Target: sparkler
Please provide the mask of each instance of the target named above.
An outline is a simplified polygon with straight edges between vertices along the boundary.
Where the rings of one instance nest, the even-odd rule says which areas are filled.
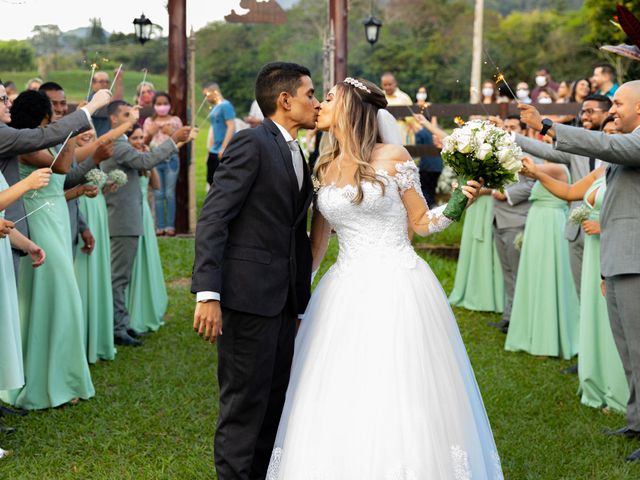
[[[68,141],[74,132],[75,131],[71,131],[66,138],[60,149],[55,156],[49,168],[53,168],[53,166],[64,149]]]
[[[90,81],[89,83],[89,87],[86,100],[89,101],[89,98],[91,94],[92,88],[93,78],[96,70],[98,66],[96,63],[92,63],[91,68],[92,68],[91,73]]]
[[[454,123],[459,127],[462,127],[465,123],[461,116],[456,116],[454,119]]]
[[[31,212],[25,215],[19,219],[14,222],[14,224],[16,224],[32,215],[41,209],[47,207],[47,206],[51,206],[55,205],[51,202],[47,201],[39,207]]]
[[[513,91],[507,81],[503,73],[499,73],[496,77],[496,83],[498,83],[503,82],[511,94],[518,105],[521,104],[517,96]]]
[[[114,79],[109,90],[112,92],[117,79],[120,74],[123,64],[120,64],[116,73],[114,77]]]
[[[142,82],[141,86],[142,85],[143,87],[146,81],[148,71],[147,68],[144,68],[143,70],[144,72],[144,74]]]
[[[194,125],[197,126],[197,118],[200,112],[204,106],[209,97],[209,93],[206,93],[204,97],[193,118],[194,122]]]

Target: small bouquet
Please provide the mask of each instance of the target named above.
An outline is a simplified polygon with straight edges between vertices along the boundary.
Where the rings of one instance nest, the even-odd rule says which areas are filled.
[[[116,186],[121,187],[125,185],[128,181],[128,177],[121,169],[116,169],[109,172],[108,176],[108,180],[115,184]]]
[[[102,188],[106,182],[108,177],[106,173],[96,167],[85,174],[85,178],[89,184]]]
[[[514,239],[513,243],[514,247],[517,251],[521,251],[523,244],[524,236],[524,232],[519,232]]]
[[[586,205],[582,205],[570,211],[569,218],[569,222],[576,225],[580,225],[586,220],[588,220],[590,213],[590,209]]]
[[[442,157],[445,163],[450,166],[459,179],[459,186],[453,193],[443,214],[453,220],[459,220],[467,204],[468,200],[460,188],[467,183],[465,179],[484,179],[484,187],[502,191],[505,185],[516,182],[518,173],[522,167],[521,159],[522,152],[519,146],[514,142],[509,134],[486,121],[473,120],[455,129],[450,136],[446,137],[443,142]]]

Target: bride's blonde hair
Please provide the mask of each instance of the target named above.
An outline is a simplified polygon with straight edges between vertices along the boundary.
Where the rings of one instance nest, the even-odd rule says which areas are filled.
[[[343,155],[348,157],[357,164],[354,180],[358,192],[352,202],[358,204],[363,200],[362,180],[378,184],[384,192],[384,183],[379,179],[370,163],[373,150],[376,144],[381,142],[378,126],[377,113],[379,109],[388,106],[384,93],[374,84],[364,79],[348,79],[336,85],[334,113],[333,121],[313,172],[321,183],[330,165],[338,156]],[[344,140],[340,145],[332,133],[334,129],[342,132]]]

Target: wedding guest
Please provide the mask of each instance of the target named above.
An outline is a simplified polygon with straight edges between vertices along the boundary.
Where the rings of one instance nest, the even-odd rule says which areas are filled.
[[[572,90],[569,101],[571,103],[582,103],[587,96],[591,94],[591,81],[587,78],[583,78],[576,81],[573,85]]]
[[[97,91],[110,88],[111,83],[108,72],[103,71],[96,71],[92,77],[91,86],[91,92],[86,100],[91,100]],[[108,115],[107,109],[103,108],[97,112],[92,116],[93,124],[96,134],[100,137],[111,129],[111,125]],[[112,99],[117,100],[122,99],[124,94],[123,72],[121,68],[120,71],[116,70],[113,74],[119,73],[115,81]]]
[[[35,77],[28,80],[25,85],[25,90],[33,90],[37,91],[43,83],[44,83],[42,79],[37,77]]]
[[[532,102],[530,95],[530,89],[529,85],[525,82],[519,82],[516,87],[516,94],[518,101],[522,103],[529,104]]]
[[[6,91],[7,96],[9,97],[10,101],[14,101],[17,96],[19,93],[15,84],[15,82],[11,81],[5,81],[4,84]]]
[[[399,89],[395,76],[390,72],[385,72],[381,77],[381,87],[385,94],[388,106],[409,106],[413,104],[410,96]]]
[[[215,171],[224,152],[235,131],[235,124],[234,120],[236,115],[233,105],[223,97],[219,87],[217,83],[210,83],[205,88],[205,94],[209,103],[213,105],[209,117],[211,125],[207,142],[209,152],[207,160],[207,186],[211,185]]]
[[[521,250],[510,321],[505,346],[506,351],[523,351],[533,355],[569,359],[578,353],[578,340],[579,304],[570,269],[568,244],[563,235],[568,211],[568,203],[552,195],[540,182],[535,182],[529,198],[531,205],[526,221]],[[536,168],[558,180],[566,182],[571,179],[567,166],[546,163]]]
[[[143,234],[140,236],[127,296],[127,307],[129,312],[131,328],[137,332],[157,331],[164,323],[163,318],[167,308],[168,300],[153,219],[149,205],[145,197],[150,183],[156,183],[152,186],[156,191],[160,186],[161,182],[157,175],[152,175],[155,169],[140,174],[140,186],[142,193]],[[145,143],[142,129],[134,127],[127,135],[130,144],[138,151],[145,152]]]
[[[491,80],[487,80],[482,84],[481,97],[481,103],[486,104],[491,104],[496,103],[497,97],[496,84]]]
[[[152,109],[155,92],[155,87],[153,83],[146,81],[139,83],[136,89],[136,94],[135,103],[140,106],[140,117],[138,123],[142,128],[149,115],[148,111]]]
[[[557,99],[557,94],[553,90],[543,87],[538,92],[537,98],[536,102],[540,104],[549,104],[556,103]]]
[[[596,90],[595,94],[603,95],[612,98],[619,87],[619,84],[615,81],[616,77],[616,72],[614,67],[606,62],[595,67],[593,73],[593,86]]]
[[[106,194],[106,200],[109,216],[109,224],[112,264],[112,287],[114,310],[114,338],[116,344],[126,346],[139,346],[143,343],[134,337],[137,333],[131,328],[126,302],[126,290],[129,284],[140,237],[143,233],[142,196],[140,189],[139,170],[149,170],[178,151],[176,143],[190,140],[191,127],[182,127],[176,131],[160,145],[150,152],[140,152],[129,143],[126,136],[121,136],[114,142],[112,158],[103,163],[102,168],[107,172],[120,168],[127,176],[128,182],[115,192]],[[126,123],[137,123],[139,108],[131,106],[122,100],[112,101],[108,109],[112,127],[116,128]]]
[[[525,152],[547,160],[569,166],[573,181],[578,181],[586,176],[599,165],[600,161],[592,156],[580,156],[560,151],[545,143],[519,135],[515,135],[515,139],[518,144]],[[607,115],[607,111],[611,103],[607,97],[590,95],[584,98],[579,116],[585,130],[600,130],[603,122]],[[580,297],[581,271],[583,262],[582,258],[583,252],[584,236],[580,226],[567,222],[565,233],[565,238],[569,241],[571,268],[578,295]],[[581,206],[581,201],[571,202],[571,211]]]
[[[605,166],[601,166],[579,181],[572,185],[556,180],[538,169],[526,158],[524,163],[526,174],[538,180],[553,194],[560,199],[572,201],[582,198],[585,206],[590,211],[588,219],[581,223],[586,233],[581,283],[578,372],[580,383],[579,395],[583,404],[596,408],[610,408],[623,413],[629,396],[629,391],[620,357],[617,352],[607,312],[606,301],[601,292],[600,267],[600,211],[606,190]]]
[[[154,191],[156,222],[156,235],[162,235],[175,236],[175,214],[176,206],[175,193],[180,164],[179,156],[176,152],[166,161],[160,163],[155,167],[160,181],[160,188]],[[154,114],[146,119],[144,126],[144,143],[150,145],[151,149],[161,144],[183,125],[181,119],[171,113],[172,106],[170,96],[165,92],[158,92],[154,95],[153,102]]]
[[[555,103],[568,103],[570,99],[572,87],[572,81],[565,80],[560,82],[558,89],[556,98]]]
[[[28,192],[33,191],[46,187],[50,181],[51,169],[45,168],[37,170],[23,180],[9,187],[0,171],[0,391],[21,388],[24,384],[24,374],[18,298],[12,259],[11,246],[22,249],[31,254],[34,267],[43,264],[45,257],[44,252],[31,241],[15,230],[13,222],[4,219],[4,212],[6,207]],[[0,422],[0,433],[13,433],[15,429]]]
[[[18,291],[20,300],[25,383],[21,388],[0,392],[0,398],[7,403],[28,410],[52,408],[67,403],[76,403],[79,398],[86,399],[93,397],[95,392],[90,375],[84,346],[82,305],[73,267],[68,211],[63,191],[64,175],[71,167],[75,146],[75,139],[71,138],[61,152],[52,168],[54,173],[49,184],[35,195],[29,194],[24,197],[25,210],[33,215],[29,216],[31,238],[47,252],[47,262],[35,270],[30,261],[22,260]],[[35,91],[25,91],[18,96],[12,108],[12,127],[20,129],[47,125],[53,115],[51,104],[45,94]],[[42,150],[29,154],[20,155],[20,177],[26,178],[39,168],[51,166],[54,156],[49,150]]]
[[[535,82],[536,86],[533,91],[531,96],[533,103],[537,102],[540,91],[544,88],[557,92],[559,85],[551,79],[551,75],[547,67],[541,67],[536,70],[535,75]]]
[[[251,128],[254,128],[261,124],[264,119],[264,116],[256,100],[253,100],[252,105],[251,103],[250,110],[248,116],[244,118],[244,121],[249,124]]]
[[[422,191],[429,207],[433,208],[437,206],[436,201],[436,191],[439,178],[443,168],[443,162],[440,155],[426,155],[421,157],[419,166],[421,186]],[[416,145],[435,145],[433,134],[424,126],[420,126],[420,130],[415,135],[415,141]],[[439,140],[437,146],[441,147]]]
[[[544,127],[550,135],[556,138],[554,148],[580,155],[594,156],[612,164],[607,169],[607,189],[600,213],[601,243],[601,274],[604,278],[608,312],[614,338],[621,358],[630,392],[627,408],[627,425],[616,430],[608,431],[607,434],[632,438],[640,437],[640,371],[640,331],[637,320],[637,313],[640,309],[638,293],[640,289],[640,252],[636,247],[639,234],[640,212],[637,205],[640,194],[640,133],[640,81],[632,81],[624,84],[616,91],[610,113],[615,119],[615,125],[620,134],[613,135],[556,124],[545,126],[541,115],[536,109],[529,106],[520,106],[522,120],[538,132]],[[628,462],[640,461],[640,448],[627,457]]]

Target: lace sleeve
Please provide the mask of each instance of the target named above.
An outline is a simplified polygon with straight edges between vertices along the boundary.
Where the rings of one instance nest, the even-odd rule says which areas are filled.
[[[412,159],[402,163],[397,163],[395,167],[397,172],[395,178],[402,200],[407,211],[409,222],[412,230],[421,236],[425,236],[442,231],[450,225],[453,221],[442,214],[446,206],[438,207],[430,211],[421,190],[419,171]]]

